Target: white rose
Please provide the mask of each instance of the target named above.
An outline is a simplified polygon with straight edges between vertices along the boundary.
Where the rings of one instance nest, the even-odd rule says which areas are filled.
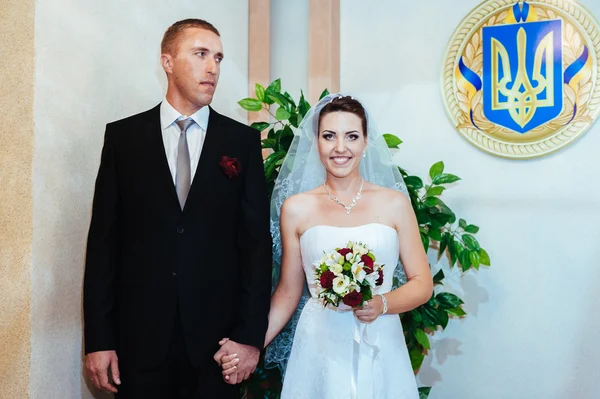
[[[345,295],[347,291],[350,284],[350,278],[344,275],[343,276],[337,277],[333,280],[333,287],[332,287],[334,292],[339,295]]]
[[[357,281],[361,284],[364,279],[366,274],[363,267],[365,265],[361,262],[360,262],[358,263],[353,264],[351,270],[356,281]]]
[[[353,255],[350,251],[349,253],[347,253],[345,257],[346,261],[351,261],[353,257]]]

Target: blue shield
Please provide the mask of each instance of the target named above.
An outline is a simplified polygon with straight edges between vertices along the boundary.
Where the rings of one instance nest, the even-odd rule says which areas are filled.
[[[483,27],[483,100],[485,117],[492,122],[517,132],[523,134],[555,118],[561,113],[563,106],[563,95],[562,84],[563,80],[562,61],[562,22],[558,20],[537,22],[529,22],[487,27]]]

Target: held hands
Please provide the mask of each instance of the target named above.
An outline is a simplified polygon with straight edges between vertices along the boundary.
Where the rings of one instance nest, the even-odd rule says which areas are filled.
[[[371,323],[376,320],[379,316],[383,314],[385,309],[383,296],[379,295],[375,295],[371,300],[366,302],[362,307],[358,307],[354,308],[354,313],[357,319],[364,323]]]
[[[97,389],[108,392],[114,393],[118,392],[115,385],[121,385],[118,364],[118,359],[115,351],[113,350],[89,353],[86,358],[85,367],[90,378]],[[110,373],[113,383],[109,382],[109,373]]]
[[[222,346],[214,356],[214,359],[223,369],[222,373],[225,381],[229,384],[236,384],[248,379],[255,370],[258,363],[260,352],[258,348],[252,346],[240,344],[225,338],[218,343]]]

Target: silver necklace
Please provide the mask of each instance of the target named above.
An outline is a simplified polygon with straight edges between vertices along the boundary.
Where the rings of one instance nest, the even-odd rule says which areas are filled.
[[[329,190],[326,184],[326,182],[322,183],[326,191],[329,196],[329,198],[339,205],[343,206],[346,210],[346,214],[349,214],[352,208],[356,205],[357,201],[361,199],[361,195],[364,183],[364,179],[362,179],[361,185],[358,191],[356,196],[353,199],[351,204],[347,205],[343,202],[336,196],[333,195]]]

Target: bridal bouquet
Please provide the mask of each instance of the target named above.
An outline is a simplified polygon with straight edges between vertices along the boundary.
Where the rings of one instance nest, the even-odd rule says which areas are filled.
[[[341,301],[346,305],[352,307],[362,306],[364,302],[372,299],[374,288],[381,285],[384,278],[383,271],[384,265],[377,263],[375,256],[364,243],[349,241],[344,248],[337,248],[329,252],[325,252],[321,259],[313,263],[316,269],[316,283],[319,290],[319,298],[323,300],[324,307],[328,304],[338,307]]]

